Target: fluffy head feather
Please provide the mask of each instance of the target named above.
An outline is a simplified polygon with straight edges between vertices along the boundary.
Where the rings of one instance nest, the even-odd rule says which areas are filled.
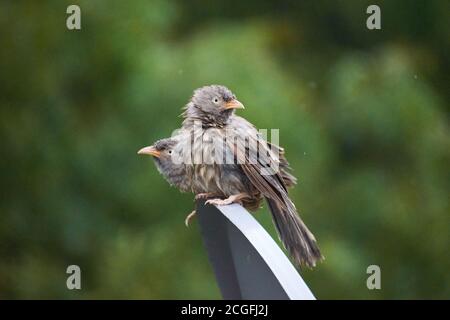
[[[203,127],[222,127],[227,124],[229,118],[234,112],[234,108],[229,108],[229,104],[234,101],[238,102],[235,95],[227,88],[221,85],[210,85],[196,89],[188,104],[185,107],[182,115],[185,119],[182,125],[192,124],[192,122],[197,120],[202,122]]]

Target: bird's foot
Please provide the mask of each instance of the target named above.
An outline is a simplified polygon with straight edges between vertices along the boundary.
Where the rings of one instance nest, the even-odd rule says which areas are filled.
[[[206,201],[205,204],[215,205],[217,206],[221,206],[228,205],[233,203],[235,202],[229,199],[231,198],[223,199],[215,198],[217,199],[211,199]]]
[[[244,198],[251,197],[246,193],[240,193],[238,194],[229,196],[228,198],[224,199],[219,199],[219,198],[207,200],[205,203],[205,204],[209,204],[219,206],[228,205],[233,203],[237,203],[242,205],[242,199]]]
[[[212,193],[200,193],[195,195],[195,200],[201,200],[209,198],[214,196],[218,196],[216,194]]]
[[[185,219],[185,223],[186,227],[189,227],[190,220],[196,216],[196,210],[194,210],[189,214],[187,215]]]

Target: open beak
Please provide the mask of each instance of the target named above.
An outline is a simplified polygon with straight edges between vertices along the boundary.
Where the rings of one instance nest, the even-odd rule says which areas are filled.
[[[225,109],[244,109],[244,105],[239,101],[237,99],[233,99],[225,103]]]
[[[159,158],[160,156],[160,151],[156,150],[157,149],[153,146],[148,146],[141,149],[136,153],[140,154],[144,154],[153,156]]]

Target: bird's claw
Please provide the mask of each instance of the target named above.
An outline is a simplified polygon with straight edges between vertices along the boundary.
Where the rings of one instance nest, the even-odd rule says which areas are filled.
[[[185,223],[186,227],[189,227],[190,220],[195,217],[196,213],[196,210],[194,210],[189,214],[187,215],[185,219]]]
[[[240,193],[238,194],[232,195],[225,199],[216,198],[214,199],[210,199],[205,202],[205,204],[209,204],[218,206],[222,206],[231,204],[236,203],[242,205],[242,199],[247,198],[249,198],[249,195],[246,193]]]
[[[201,200],[206,199],[214,195],[211,193],[200,193],[196,195],[195,196],[195,200]]]
[[[205,204],[215,205],[218,206],[222,206],[232,204],[234,202],[233,199],[228,198],[226,199],[220,199],[216,198],[218,199],[210,199],[205,202]]]

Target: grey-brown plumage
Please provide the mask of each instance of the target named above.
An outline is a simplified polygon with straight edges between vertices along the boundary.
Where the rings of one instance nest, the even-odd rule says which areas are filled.
[[[184,191],[190,191],[196,194],[196,198],[214,198],[205,201],[210,204],[223,205],[238,202],[251,211],[260,207],[261,201],[265,198],[269,206],[278,233],[285,247],[298,265],[314,266],[322,257],[313,235],[298,216],[295,206],[288,196],[287,188],[296,184],[296,179],[290,172],[289,164],[284,155],[284,149],[268,142],[261,136],[254,126],[244,119],[235,115],[234,110],[244,107],[230,90],[223,86],[214,85],[197,89],[187,105],[183,114],[184,120],[181,130],[175,137],[158,141],[155,145],[141,149],[138,153],[151,154],[154,158],[158,169],[170,184]],[[218,154],[227,159],[234,159],[231,163],[216,162]],[[262,174],[267,168],[278,168],[273,172]],[[200,132],[194,132],[197,121],[200,125]],[[180,162],[174,160],[174,155],[184,160]],[[194,212],[187,217],[186,222],[193,216]],[[252,155],[259,154],[255,161]],[[194,160],[200,158],[199,162]]]
[[[188,173],[188,168],[184,163],[175,161],[173,160],[176,144],[177,146],[179,137],[172,138],[160,139],[151,146],[145,147],[139,150],[137,154],[144,154],[151,155],[153,158],[156,166],[158,170],[169,183],[171,185],[184,192],[191,191],[191,177]]]
[[[159,140],[152,145],[139,150],[137,154],[142,154],[151,155],[153,158],[156,166],[158,170],[170,185],[177,187],[180,191],[185,192],[191,191],[192,179],[192,168],[183,161],[183,154],[180,152],[186,151],[179,147],[182,144],[179,142],[185,140],[185,135],[182,133],[173,137]],[[196,215],[195,209],[189,214],[188,214],[185,220],[185,224],[188,228],[191,219]]]
[[[263,197],[267,200],[275,225],[281,240],[292,257],[300,265],[314,266],[322,257],[313,235],[299,217],[294,204],[288,196],[287,187],[295,185],[296,179],[289,172],[289,165],[286,159],[282,148],[272,145],[263,139],[254,126],[244,119],[235,115],[234,110],[243,106],[229,89],[223,86],[214,85],[200,88],[195,91],[183,114],[184,119],[182,129],[188,132],[192,132],[196,121],[201,123],[201,134],[193,138],[209,142],[193,146],[193,154],[213,154],[222,149],[226,140],[225,156],[230,156],[236,159],[237,163],[232,164],[202,163],[192,165],[192,191],[196,194],[217,195],[217,199],[208,200],[207,203],[221,205],[237,202],[241,203],[247,208],[252,210],[258,208]],[[268,167],[277,167],[280,169],[270,174],[261,174]],[[250,156],[256,154],[262,149],[264,155],[255,161]],[[247,144],[248,140],[255,143]],[[275,157],[278,150],[279,156]]]

